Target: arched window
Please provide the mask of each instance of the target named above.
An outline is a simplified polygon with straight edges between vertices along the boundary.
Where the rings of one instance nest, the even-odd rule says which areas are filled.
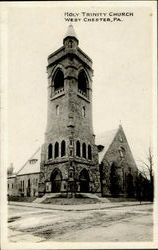
[[[76,155],[80,157],[80,142],[78,140],[76,143]]]
[[[80,185],[80,192],[89,192],[89,184],[90,180],[88,171],[85,169],[83,169],[80,173],[79,177]]]
[[[59,155],[59,143],[57,141],[55,144],[54,157],[55,158],[57,158]]]
[[[56,192],[54,193],[59,192],[61,191],[62,176],[62,174],[60,170],[56,168],[57,169],[54,169],[52,173],[50,178],[51,184],[51,192]]]
[[[133,177],[131,173],[129,173],[126,178],[126,188],[127,186],[126,190],[128,197],[134,197],[134,188],[133,181]]]
[[[64,140],[61,142],[61,157],[65,156],[66,150],[66,144]]]
[[[123,158],[125,155],[125,149],[122,147],[120,147],[119,150],[120,157]]]
[[[119,173],[119,167],[114,163],[112,163],[110,171],[110,180],[109,178],[110,182],[110,190],[113,197],[114,195],[114,197],[120,194],[121,192],[121,183],[120,179],[121,177]]]
[[[83,106],[82,109],[82,117],[85,117],[85,106]]]
[[[86,95],[87,91],[87,82],[88,84],[86,75],[83,70],[79,73],[78,78],[78,89],[85,93]]]
[[[85,158],[86,158],[86,144],[84,142],[82,145],[82,157]]]
[[[88,145],[88,159],[91,160],[92,158],[92,154],[91,145]]]
[[[51,159],[52,157],[52,144],[49,144],[48,149],[48,159]]]
[[[59,105],[56,105],[56,115],[59,115]]]
[[[54,80],[54,89],[57,90],[57,89],[64,88],[64,76],[63,72],[59,69],[56,74]]]

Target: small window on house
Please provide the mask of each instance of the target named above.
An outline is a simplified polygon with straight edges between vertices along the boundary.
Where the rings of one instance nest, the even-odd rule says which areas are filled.
[[[80,142],[78,140],[76,143],[76,155],[80,157]]]
[[[51,159],[52,157],[52,144],[49,144],[48,149],[48,159]]]
[[[37,159],[33,159],[29,160],[30,164],[34,164],[39,160]]]
[[[86,144],[84,142],[82,145],[82,157],[85,158],[86,158]]]
[[[61,142],[61,157],[65,156],[66,152],[66,144],[64,140]]]
[[[8,190],[9,188],[9,183],[8,185]]]
[[[13,183],[12,185],[12,190],[13,188]]]
[[[57,141],[55,144],[54,156],[56,159],[59,155],[59,143]]]
[[[86,116],[85,111],[85,106],[83,106],[82,109],[82,117],[85,117]]]
[[[92,158],[92,154],[91,145],[88,145],[88,159],[91,160]]]
[[[59,105],[56,105],[56,115],[59,115]]]

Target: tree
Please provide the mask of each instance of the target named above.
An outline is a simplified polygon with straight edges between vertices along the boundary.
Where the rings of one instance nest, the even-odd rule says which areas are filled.
[[[7,175],[12,175],[13,173],[14,167],[13,169],[13,164],[11,163],[7,170]]]
[[[152,201],[153,201],[154,191],[154,185],[153,168],[153,156],[152,152],[151,147],[149,147],[148,152],[148,154],[146,158],[146,161],[140,161],[141,165],[140,164],[138,179],[138,183],[141,182],[141,187],[139,186],[139,192],[142,194],[142,198]],[[141,188],[141,192],[140,189],[140,187]]]

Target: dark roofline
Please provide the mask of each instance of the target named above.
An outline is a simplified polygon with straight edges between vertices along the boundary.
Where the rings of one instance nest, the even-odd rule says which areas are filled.
[[[70,53],[72,52],[65,54],[60,57],[51,63],[47,65],[47,70],[53,66],[51,65],[54,65],[60,61],[60,60],[66,58],[68,54],[69,55],[73,54],[73,56],[79,59],[82,63],[82,64],[86,65],[86,68],[87,66],[92,73],[93,73],[93,69],[92,68],[87,62],[83,61],[81,57],[74,53]],[[90,63],[93,61],[88,62]]]
[[[8,176],[7,179],[16,178],[16,174],[15,176]]]
[[[52,57],[54,56],[63,50],[64,50],[65,47],[63,46],[61,47],[52,53],[48,56],[48,60]],[[82,52],[84,51],[79,48],[81,47],[77,47],[77,50],[85,57],[92,63],[93,62],[91,58],[84,52]]]
[[[36,174],[40,174],[42,172],[32,172],[34,173],[21,174],[17,175],[17,177],[21,176],[32,175]]]
[[[92,62],[91,63],[93,62],[91,58],[78,47],[78,49],[81,53],[82,54],[86,57],[87,57],[88,60]]]
[[[49,59],[53,56],[57,54],[64,49],[64,46],[61,47],[49,55],[48,58]]]

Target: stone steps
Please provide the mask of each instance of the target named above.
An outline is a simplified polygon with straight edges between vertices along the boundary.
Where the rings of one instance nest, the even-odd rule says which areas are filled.
[[[60,193],[47,193],[42,197],[40,198],[36,198],[33,202],[34,203],[40,203],[44,201],[45,199],[50,198],[56,198],[60,197]]]
[[[99,197],[95,194],[89,193],[79,193],[81,199],[82,198],[97,199],[97,200],[102,202],[109,203],[110,201],[109,199],[105,198]],[[35,203],[40,203],[47,199],[48,198],[61,198],[61,193],[46,193],[43,197],[39,198],[37,198],[32,202]]]
[[[108,202],[109,203],[110,202],[109,199],[100,197],[95,194],[89,193],[80,193],[80,195],[84,198],[96,199],[103,202]]]

